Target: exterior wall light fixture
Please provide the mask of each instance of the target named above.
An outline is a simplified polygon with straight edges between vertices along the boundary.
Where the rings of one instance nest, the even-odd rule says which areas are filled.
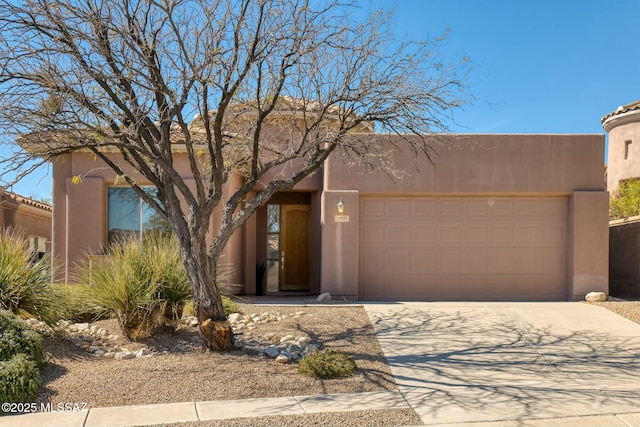
[[[344,212],[344,206],[345,206],[341,198],[337,204],[337,209],[339,214],[343,214]]]

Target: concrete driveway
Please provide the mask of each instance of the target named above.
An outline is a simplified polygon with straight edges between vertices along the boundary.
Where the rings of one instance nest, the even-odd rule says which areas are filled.
[[[542,419],[609,414],[627,414],[640,423],[640,407],[640,326],[598,306],[572,302],[544,303],[503,303],[410,302],[406,303],[364,303],[401,392],[427,425],[487,421]]]

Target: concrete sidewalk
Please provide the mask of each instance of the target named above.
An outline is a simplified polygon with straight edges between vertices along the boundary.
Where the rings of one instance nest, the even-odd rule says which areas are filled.
[[[640,326],[598,306],[581,303],[422,303],[364,304],[370,316],[378,338],[401,392],[425,424],[458,426],[472,423],[476,427],[561,425],[631,426],[640,424]]]
[[[398,391],[305,396],[196,402],[117,407],[93,408],[80,412],[48,412],[0,417],[0,427],[33,427],[37,426],[58,427],[110,427],[137,426],[183,422],[214,420],[275,415],[290,415],[310,413],[320,413],[362,410],[397,409],[409,408],[408,403]]]

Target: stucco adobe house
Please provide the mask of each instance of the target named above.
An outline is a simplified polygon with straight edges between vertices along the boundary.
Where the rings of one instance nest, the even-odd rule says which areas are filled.
[[[408,175],[396,183],[384,174],[363,174],[349,170],[337,155],[332,155],[318,172],[300,182],[293,191],[278,193],[233,235],[226,248],[224,262],[234,266],[235,282],[241,284],[240,293],[255,294],[257,266],[266,266],[264,293],[276,295],[320,294],[324,292],[364,300],[400,299],[441,300],[580,300],[588,291],[608,291],[608,196],[603,179],[604,135],[444,135],[437,136],[435,166],[421,158],[416,165],[412,154],[396,152],[395,164]],[[63,279],[70,279],[75,262],[86,253],[102,254],[107,243],[121,232],[137,233],[152,220],[152,213],[105,167],[89,153],[77,152],[59,157],[53,164],[53,256],[63,264]],[[176,151],[175,162],[184,175],[190,170]],[[76,175],[84,176],[81,185],[73,182]],[[371,134],[369,138],[390,138],[384,135]]]
[[[0,223],[3,228],[10,228],[18,230],[28,240],[30,251],[40,258],[48,251],[51,243],[52,223],[52,206],[46,203],[41,202],[20,195],[4,189],[0,189]]]

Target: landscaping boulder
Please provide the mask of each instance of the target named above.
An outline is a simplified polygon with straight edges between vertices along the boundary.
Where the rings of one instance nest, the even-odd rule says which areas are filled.
[[[603,302],[607,300],[607,295],[603,292],[590,292],[585,296],[585,300],[589,302]]]

